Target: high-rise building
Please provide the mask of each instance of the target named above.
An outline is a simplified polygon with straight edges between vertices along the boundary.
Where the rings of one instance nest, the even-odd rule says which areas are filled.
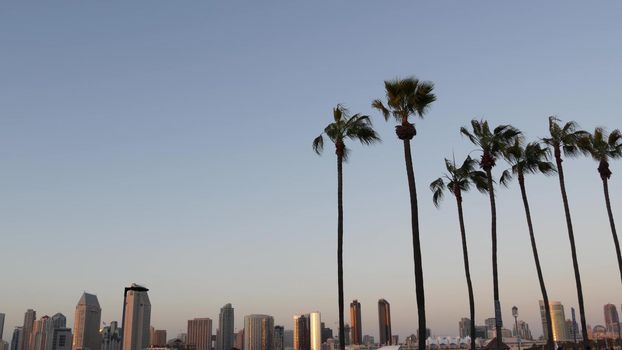
[[[487,339],[488,337],[488,330],[487,326],[483,325],[476,325],[475,328],[475,336],[476,338]]]
[[[389,302],[384,299],[379,299],[378,302],[379,333],[380,345],[391,345],[392,343],[391,316],[390,313],[390,306]]]
[[[528,325],[525,321],[519,320],[518,321],[516,326],[516,323],[513,327],[513,336],[515,337],[519,336],[522,340],[533,340],[533,338],[530,330]]]
[[[493,316],[493,318],[489,318],[485,319],[485,325],[488,330],[495,330],[496,328],[496,320]]]
[[[310,350],[310,343],[311,339],[310,334],[310,323],[309,316],[303,315],[294,315],[293,320],[294,325],[293,334],[293,346],[294,350]]]
[[[244,321],[244,340],[244,350],[272,350],[273,348],[274,320],[272,316],[255,314],[245,316]]]
[[[604,312],[605,326],[609,337],[616,338],[618,337],[619,329],[619,318],[617,310],[615,305],[611,304],[605,304],[604,307]]]
[[[211,350],[212,328],[212,320],[208,318],[196,318],[192,320],[188,320],[187,331],[187,345],[196,347],[196,350]]]
[[[351,302],[350,307],[351,331],[351,338],[352,344],[357,345],[362,345],[362,335],[361,312],[361,304],[356,299]]]
[[[19,340],[19,346],[18,344],[20,350],[31,350],[31,344],[30,342],[34,325],[36,318],[36,310],[28,309],[25,314],[24,321],[22,329]]]
[[[392,338],[391,343],[394,345],[399,345],[399,335],[392,335],[391,340]],[[373,338],[372,336],[372,340],[373,342]]]
[[[0,340],[3,340],[3,335],[5,319],[5,315],[4,313],[0,313]]]
[[[459,336],[462,338],[469,336],[470,336],[471,328],[471,320],[468,318],[464,317],[460,319],[459,324]]]
[[[46,343],[48,334],[51,340],[53,329],[51,325],[50,317],[46,315],[40,319],[35,321],[32,332],[30,342],[32,350],[46,350]]]
[[[284,350],[284,327],[282,326],[277,325],[274,329],[274,350]]]
[[[286,349],[293,350],[294,342],[294,334],[293,330],[284,330],[284,348]]]
[[[148,296],[148,292],[144,291],[129,290],[127,294],[125,309],[125,318],[123,322],[123,350],[141,350],[149,346],[150,328],[151,304]],[[136,284],[132,284],[132,287],[142,287]]]
[[[309,322],[310,328],[310,350],[322,350],[321,331],[321,316],[320,312],[311,312],[309,317],[310,323]]]
[[[84,292],[76,306],[74,321],[74,331],[72,349],[75,350],[100,350],[101,346],[100,324],[101,322],[101,309],[97,298],[95,295]]]
[[[112,321],[109,326],[104,327],[101,332],[102,336],[102,345],[101,350],[120,350],[121,346],[122,336],[122,331],[118,326],[117,321]]]
[[[167,342],[167,332],[166,330],[162,330],[154,329],[151,339],[150,344],[151,347],[165,347]]]
[[[20,340],[22,337],[22,327],[15,327],[14,331],[13,332],[11,341],[10,346],[10,350],[20,350]]]
[[[233,347],[236,349],[240,350],[244,350],[244,329],[241,330],[235,334]]]
[[[216,350],[230,350],[233,348],[234,332],[234,309],[229,302],[220,309],[218,330],[217,337],[217,343]]]
[[[321,323],[322,331],[322,343],[326,343],[328,339],[332,339],[333,337],[333,332],[331,328],[326,328],[324,322]]]
[[[553,337],[554,341],[559,341],[568,340],[569,338],[566,332],[566,328],[564,308],[560,302],[556,301],[549,301],[552,321]],[[547,329],[546,313],[544,303],[541,299],[539,302],[542,324],[544,330]],[[545,331],[544,336],[545,340],[549,338]]]
[[[47,342],[47,346],[48,350],[71,350],[72,346],[72,333],[70,328],[62,327],[58,327],[53,330],[51,338]]]
[[[352,344],[351,337],[351,328],[349,324],[345,324],[344,327],[344,337],[345,339],[343,340],[345,345],[350,345]],[[339,341],[341,342],[342,340],[340,339]]]
[[[66,317],[61,313],[57,313],[51,317],[51,322],[52,326],[54,329],[63,328],[67,328],[66,323]]]

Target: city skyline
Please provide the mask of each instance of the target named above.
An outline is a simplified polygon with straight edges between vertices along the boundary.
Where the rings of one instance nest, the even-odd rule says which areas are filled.
[[[243,9],[231,4],[202,3],[177,6],[156,0],[150,2],[93,4],[63,1],[52,4],[5,3],[0,12],[0,40],[6,44],[1,60],[0,111],[0,207],[8,220],[0,220],[2,285],[18,280],[20,284],[0,289],[0,311],[6,314],[4,338],[9,337],[30,307],[40,316],[63,312],[72,326],[76,299],[84,289],[98,296],[104,322],[121,321],[122,288],[137,280],[153,289],[153,325],[176,335],[191,317],[216,317],[223,302],[232,302],[239,314],[268,313],[283,324],[301,310],[319,310],[328,327],[336,329],[334,174],[333,159],[313,155],[309,143],[337,103],[343,103],[353,111],[369,114],[384,142],[368,150],[354,145],[346,168],[345,277],[345,301],[361,301],[363,334],[377,335],[377,298],[391,300],[392,331],[403,338],[417,329],[407,211],[399,143],[395,140],[393,126],[370,108],[371,99],[383,97],[383,80],[414,75],[435,82],[438,98],[425,119],[417,121],[419,133],[413,143],[418,183],[429,329],[438,334],[455,333],[457,319],[469,315],[453,205],[449,200],[437,211],[425,186],[442,171],[443,157],[465,157],[473,148],[457,131],[473,118],[489,118],[493,124],[512,123],[534,140],[545,135],[548,115],[576,121],[587,131],[596,126],[621,127],[618,103],[622,71],[619,64],[622,5],[611,0],[587,6],[575,1],[540,4],[400,4],[400,11],[380,3],[250,4]],[[603,304],[620,305],[621,286],[609,284],[617,274],[594,161],[583,158],[564,160],[589,324],[603,324]],[[534,335],[540,334],[539,293],[516,184],[499,191],[499,272],[504,324],[511,325],[510,306],[517,305]],[[559,192],[554,178],[528,178],[543,269],[551,299],[577,307]],[[471,192],[464,197],[476,303],[476,324],[492,315],[486,197]],[[616,214],[622,197],[622,163],[613,161],[610,193]],[[72,268],[66,276],[46,272],[52,252],[56,266]],[[299,259],[300,250],[313,252],[315,259]],[[313,288],[286,275],[313,280]],[[388,56],[404,42],[403,53]],[[429,35],[419,35],[417,28],[429,28]],[[241,330],[242,316],[233,325]]]

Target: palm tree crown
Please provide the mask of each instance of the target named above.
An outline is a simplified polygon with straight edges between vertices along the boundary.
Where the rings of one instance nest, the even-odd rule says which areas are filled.
[[[588,136],[588,133],[582,130],[577,130],[578,126],[576,122],[570,121],[561,126],[559,123],[561,121],[557,117],[551,116],[549,119],[549,126],[550,138],[542,138],[543,142],[553,148],[554,154],[556,158],[560,158],[562,149],[565,156],[572,157],[579,155],[582,150],[580,143],[581,140]]]
[[[590,155],[594,160],[599,162],[598,170],[601,177],[609,179],[612,174],[611,170],[609,168],[609,160],[622,157],[622,134],[619,129],[613,130],[608,136],[605,128],[597,127],[593,134],[589,134],[585,137],[579,140],[578,145],[580,146],[581,150]]]
[[[387,102],[386,107],[383,102],[377,99],[372,102],[372,107],[380,111],[387,122],[392,116],[401,124],[402,128],[395,128],[399,138],[403,140],[406,139],[410,140],[416,133],[414,126],[408,122],[408,118],[412,115],[417,115],[422,119],[432,103],[436,100],[436,96],[432,92],[434,88],[433,82],[421,81],[414,77],[410,77],[403,79],[397,79],[389,81],[385,81],[385,86]]]
[[[511,145],[515,138],[520,137],[521,133],[519,130],[509,125],[500,125],[491,130],[486,120],[479,121],[475,119],[471,121],[472,131],[469,131],[466,127],[461,127],[460,132],[470,140],[474,145],[479,146],[483,153],[480,162],[480,167],[486,171],[490,171],[495,166],[497,157],[503,153],[505,149]]]
[[[345,139],[357,140],[366,146],[380,141],[380,138],[372,127],[372,123],[369,116],[358,114],[350,116],[348,111],[343,105],[338,105],[333,110],[334,121],[325,128],[323,133],[314,139],[312,146],[314,151],[318,154],[322,154],[324,142],[323,137],[324,133],[336,146],[336,154],[347,161],[349,150],[344,144]]]
[[[476,170],[477,161],[468,156],[465,160],[462,165],[458,167],[455,162],[445,159],[445,164],[447,171],[443,176],[434,181],[430,184],[430,188],[433,193],[433,203],[438,208],[444,196],[445,189],[456,196],[456,198],[461,199],[461,193],[469,190],[473,184],[479,191],[483,193],[487,192],[486,173]]]
[[[532,174],[541,173],[545,175],[552,175],[556,170],[552,162],[549,161],[550,150],[547,148],[543,148],[541,144],[537,142],[531,142],[524,146],[522,140],[517,138],[514,143],[505,149],[503,155],[511,167],[503,172],[500,181],[502,185],[508,185],[514,175],[518,175],[520,181],[525,174]]]

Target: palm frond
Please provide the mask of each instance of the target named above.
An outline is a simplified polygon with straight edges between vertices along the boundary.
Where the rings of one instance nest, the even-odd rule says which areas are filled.
[[[321,135],[317,137],[313,140],[313,142],[312,147],[315,153],[319,154],[320,156],[323,151],[323,136]]]
[[[386,121],[387,120],[390,118],[391,114],[390,112],[379,99],[377,99],[373,101],[371,106],[376,109],[380,111],[383,115]]]
[[[444,196],[444,192],[446,188],[445,184],[442,178],[439,178],[435,180],[429,185],[430,190],[433,192],[433,204],[438,208]]]
[[[507,169],[503,171],[503,172],[500,179],[500,182],[503,186],[508,187],[513,177],[512,173],[513,173],[512,169]]]

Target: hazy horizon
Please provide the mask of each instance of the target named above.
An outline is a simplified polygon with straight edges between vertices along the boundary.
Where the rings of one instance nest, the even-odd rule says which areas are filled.
[[[6,313],[4,338],[8,340],[28,308],[37,309],[37,317],[62,311],[73,328],[73,311],[83,290],[99,295],[103,321],[120,320],[123,287],[137,281],[151,288],[152,325],[174,336],[193,317],[210,317],[216,324],[220,306],[232,302],[239,330],[244,314],[266,313],[291,330],[293,314],[318,310],[329,328],[337,329],[336,236],[336,161],[330,146],[321,158],[312,152],[311,142],[332,119],[331,108],[342,102],[353,112],[368,113],[384,142],[371,148],[351,143],[352,155],[344,168],[345,232],[345,299],[361,301],[364,334],[378,336],[377,300],[385,297],[391,304],[393,330],[402,340],[417,329],[408,196],[401,143],[395,138],[393,121],[387,123],[370,106],[372,99],[384,97],[384,80],[413,75],[434,82],[437,99],[424,120],[416,120],[418,132],[413,145],[420,214],[428,325],[437,336],[457,334],[459,318],[469,316],[455,203],[450,196],[436,210],[427,185],[444,172],[443,157],[462,159],[475,148],[458,131],[473,118],[486,118],[493,124],[509,123],[522,130],[530,141],[547,135],[547,116],[576,121],[589,132],[595,127],[622,128],[619,105],[622,91],[621,2],[609,1],[588,4],[578,1],[502,3],[483,1],[468,3],[379,2],[243,3],[145,1],[59,2],[35,4],[9,0],[0,6],[0,165],[0,233],[0,312]],[[582,157],[564,161],[589,325],[603,324],[603,304],[622,305],[622,289],[595,161]],[[542,334],[538,304],[541,299],[518,187],[498,188],[500,299],[506,328],[511,328],[511,306],[516,305],[535,336]],[[527,186],[549,298],[578,309],[570,252],[557,177],[529,176]],[[475,192],[465,195],[465,215],[476,301],[476,324],[493,315],[488,198]],[[622,164],[612,160],[610,187],[614,216],[621,221]],[[494,171],[497,176],[507,167],[501,160]]]

